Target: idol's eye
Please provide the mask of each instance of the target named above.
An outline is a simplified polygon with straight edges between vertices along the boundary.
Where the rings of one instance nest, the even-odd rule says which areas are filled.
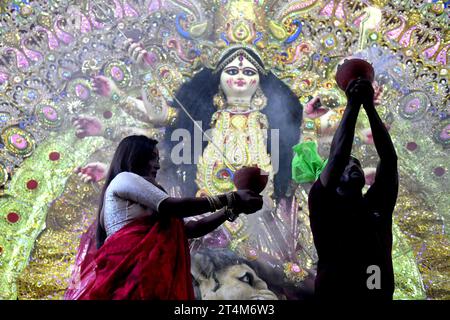
[[[256,71],[252,69],[246,68],[245,68],[243,72],[244,75],[247,76],[254,76],[256,73]]]
[[[248,272],[244,274],[246,275],[241,276],[243,277],[238,278],[239,280],[250,285],[251,286],[253,286],[253,283],[254,279],[252,274]]]
[[[229,68],[225,70],[226,73],[230,75],[237,75],[239,72],[238,68]]]

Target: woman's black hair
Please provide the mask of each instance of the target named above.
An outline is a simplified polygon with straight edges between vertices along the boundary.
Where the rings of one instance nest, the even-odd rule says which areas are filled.
[[[269,122],[269,129],[279,129],[279,162],[278,171],[274,179],[274,191],[277,198],[285,194],[291,178],[291,163],[293,155],[292,147],[299,142],[303,109],[298,98],[287,85],[275,76],[271,71],[265,75],[259,72],[261,88],[267,98],[267,105],[261,112],[266,114]],[[205,67],[189,81],[181,86],[177,93],[176,97],[195,120],[202,121],[203,131],[209,129],[212,116],[216,109],[213,103],[213,97],[219,90],[221,70],[214,70]],[[182,164],[180,168],[186,172],[186,179],[182,183],[182,188],[184,195],[193,195],[197,189],[195,182],[196,168],[194,161],[194,148],[191,144],[191,154],[192,164]],[[174,130],[180,128],[188,129],[192,134],[195,126],[183,110],[179,110],[177,125],[168,128],[166,136],[169,145],[173,147],[179,141],[170,141],[171,135]],[[262,60],[251,50],[244,48],[262,67]],[[236,48],[227,53],[218,64],[222,62],[241,48]],[[268,152],[272,154],[271,132],[268,132]],[[202,151],[206,146],[207,141],[203,141]],[[181,109],[178,103],[174,102],[176,107]]]
[[[133,135],[125,138],[120,142],[115,152],[110,165],[101,194],[97,217],[97,230],[96,234],[97,248],[100,248],[103,244],[106,238],[106,232],[100,221],[102,208],[103,210],[105,192],[112,180],[121,172],[131,172],[141,176],[148,176],[150,168],[149,162],[156,157],[156,146],[158,142],[155,140],[142,135]]]

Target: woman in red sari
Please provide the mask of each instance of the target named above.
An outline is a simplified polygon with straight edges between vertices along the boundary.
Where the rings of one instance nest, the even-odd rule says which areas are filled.
[[[65,299],[76,300],[86,300],[99,299],[103,300],[120,299],[132,300],[137,299],[182,300],[194,299],[194,295],[190,270],[190,257],[187,238],[200,237],[210,232],[227,220],[234,221],[239,213],[251,214],[262,207],[262,198],[248,189],[213,197],[197,198],[171,198],[156,181],[156,174],[160,167],[157,141],[144,136],[129,136],[121,141],[115,153],[103,188],[97,220],[82,237],[70,285],[65,295]],[[185,224],[183,218],[206,213],[215,212],[205,218]]]

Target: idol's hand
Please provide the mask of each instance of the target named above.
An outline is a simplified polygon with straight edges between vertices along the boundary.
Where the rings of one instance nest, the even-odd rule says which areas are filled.
[[[125,42],[125,48],[130,56],[134,62],[138,64],[141,68],[146,69],[153,66],[157,61],[157,57],[153,52],[149,52],[143,48],[142,44],[133,41],[129,39]]]
[[[362,130],[361,129],[360,133],[362,137],[362,142],[366,144],[374,144],[372,132],[371,128],[366,128]]]
[[[92,81],[94,91],[98,94],[104,97],[110,97],[114,93],[118,94],[121,92],[120,91],[115,84],[113,80],[108,78],[104,76],[96,76]]]
[[[321,105],[319,96],[316,96],[307,103],[305,107],[304,112],[306,118],[315,119],[320,117],[329,111],[327,108]]]
[[[364,128],[359,132],[360,134],[362,139],[361,139],[364,144],[374,144],[373,136],[371,128]],[[388,131],[390,130],[390,126],[385,124],[385,126]]]
[[[151,122],[155,124],[164,123],[167,119],[169,111],[169,107],[165,99],[162,95],[158,97],[148,96],[149,92],[142,87],[141,94],[143,103],[144,101],[144,106],[148,116]]]
[[[73,124],[76,130],[76,136],[79,138],[84,138],[88,136],[101,136],[103,133],[103,127],[99,119],[92,117],[82,116],[80,117],[75,117],[73,120]]]
[[[376,168],[372,167],[366,167],[368,168],[363,168],[364,175],[365,179],[365,184],[370,186],[371,185],[374,183],[375,179],[376,172]]]
[[[86,183],[91,182],[97,182],[102,180],[105,178],[107,170],[107,165],[103,163],[99,162],[92,162],[94,163],[90,163],[83,167],[77,167],[74,172],[77,173],[81,180]]]
[[[235,203],[233,203],[233,211],[241,213],[250,214],[255,212],[261,209],[263,205],[263,200],[262,196],[250,190],[239,190],[234,193],[235,195]]]
[[[378,105],[381,104],[382,100],[381,101],[383,94],[383,86],[378,84],[376,81],[373,83],[374,93],[374,105]]]

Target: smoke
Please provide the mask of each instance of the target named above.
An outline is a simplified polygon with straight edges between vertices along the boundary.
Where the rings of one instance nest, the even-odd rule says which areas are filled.
[[[277,165],[278,169],[275,178],[275,187],[274,192],[277,197],[285,195],[291,180],[291,164],[293,156],[293,152],[292,147],[298,143],[300,139],[300,131],[302,119],[303,109],[297,97],[286,84],[270,73],[265,80],[261,82],[262,89],[268,100],[267,106],[262,112],[267,116],[269,127],[272,133],[278,133],[268,135],[268,150],[271,154],[273,163]]]

